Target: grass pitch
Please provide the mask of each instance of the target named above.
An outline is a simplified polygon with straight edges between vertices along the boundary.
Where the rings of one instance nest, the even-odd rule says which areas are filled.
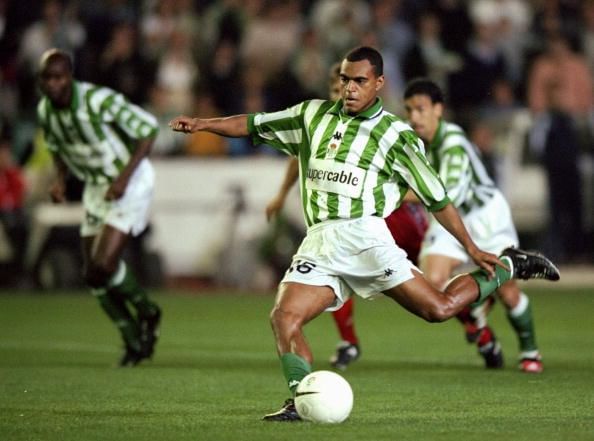
[[[328,426],[305,423],[271,423],[260,421],[261,415],[278,409],[287,395],[267,319],[273,296],[207,294],[195,296],[163,291],[155,295],[164,310],[161,338],[153,360],[130,370],[113,367],[120,353],[118,336],[90,294],[76,294],[0,295],[0,440],[206,440],[368,440],[594,440],[594,292],[584,289],[532,289],[527,290],[531,295],[540,346],[545,358],[545,372],[540,375],[525,375],[516,370],[516,342],[499,304],[490,319],[504,347],[506,366],[502,371],[486,371],[473,346],[465,344],[459,323],[428,324],[411,315],[388,299],[367,302],[357,299],[355,311],[363,357],[343,374],[354,388],[355,402],[351,417],[342,425]],[[314,369],[329,369],[327,359],[333,351],[338,338],[329,314],[324,315],[305,328],[317,358]]]

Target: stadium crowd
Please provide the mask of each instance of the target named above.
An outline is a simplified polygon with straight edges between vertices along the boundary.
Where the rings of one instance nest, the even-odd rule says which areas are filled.
[[[49,161],[35,119],[38,59],[49,47],[58,47],[74,54],[77,78],[109,86],[156,115],[162,128],[153,148],[152,156],[195,155],[234,156],[255,154],[247,139],[226,139],[206,132],[186,137],[165,128],[173,116],[184,113],[204,117],[282,109],[303,99],[326,96],[327,69],[351,47],[361,44],[377,47],[383,53],[388,81],[381,94],[387,109],[403,116],[402,92],[408,80],[423,75],[436,82],[446,93],[450,117],[466,128],[472,141],[478,146],[492,175],[503,188],[512,184],[502,168],[508,156],[521,155],[543,166],[549,185],[551,242],[546,252],[558,262],[569,261],[592,249],[584,236],[590,216],[580,165],[584,157],[592,159],[594,116],[594,0],[114,0],[99,2],[92,0],[62,0],[28,1],[0,0],[0,110],[3,143],[9,143],[15,160],[27,177],[29,204],[46,197],[43,173]],[[528,116],[527,140],[514,144],[509,138]]]

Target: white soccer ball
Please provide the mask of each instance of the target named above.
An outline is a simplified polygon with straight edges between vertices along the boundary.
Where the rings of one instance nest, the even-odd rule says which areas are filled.
[[[341,376],[335,372],[320,370],[311,373],[302,379],[296,390],[295,402],[296,410],[302,419],[318,423],[341,423],[348,417],[352,409],[353,403],[353,393],[350,384]]]

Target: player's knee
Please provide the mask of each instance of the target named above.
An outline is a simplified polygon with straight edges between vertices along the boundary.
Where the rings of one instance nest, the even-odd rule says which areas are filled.
[[[431,285],[437,289],[443,289],[446,285],[448,281],[448,279],[447,275],[442,274],[439,272],[428,272],[424,274],[426,279]]]
[[[284,310],[277,306],[275,306],[270,313],[270,323],[276,335],[289,337],[296,333],[301,328],[303,321],[299,315],[291,311]]]
[[[423,317],[425,320],[431,323],[440,323],[445,321],[452,317],[455,313],[454,309],[447,303],[437,302],[427,308]]]
[[[90,286],[94,288],[102,287],[106,285],[116,270],[117,266],[104,259],[94,259],[88,264],[86,266],[84,270],[84,278],[86,283]]]

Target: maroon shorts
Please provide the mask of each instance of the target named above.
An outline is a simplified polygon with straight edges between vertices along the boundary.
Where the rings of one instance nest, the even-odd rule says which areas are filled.
[[[399,247],[407,253],[408,257],[413,263],[417,264],[417,260],[424,235],[428,227],[428,219],[424,207],[416,203],[409,203],[405,202],[385,219],[387,226]]]

